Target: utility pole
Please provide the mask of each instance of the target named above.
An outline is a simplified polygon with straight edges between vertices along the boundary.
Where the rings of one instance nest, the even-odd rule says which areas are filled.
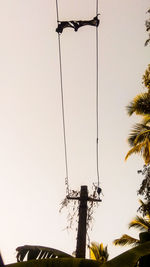
[[[80,197],[73,197],[67,196],[67,199],[78,200],[80,201],[79,206],[79,213],[78,228],[77,237],[76,254],[76,258],[85,258],[86,250],[86,239],[87,227],[86,229],[87,223],[87,203],[88,201],[101,202],[101,200],[100,199],[88,197],[88,191],[87,186],[83,185],[85,186],[81,186],[80,195]]]

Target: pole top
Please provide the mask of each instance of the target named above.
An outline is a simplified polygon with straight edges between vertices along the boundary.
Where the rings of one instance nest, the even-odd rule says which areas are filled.
[[[87,186],[86,185],[82,185],[81,188],[82,189],[87,189]]]

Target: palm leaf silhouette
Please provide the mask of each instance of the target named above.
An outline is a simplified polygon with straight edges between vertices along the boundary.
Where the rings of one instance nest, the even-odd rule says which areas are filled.
[[[146,215],[145,218],[139,217],[141,216],[136,216],[135,219],[132,220],[129,224],[129,228],[136,228],[143,231],[148,230],[150,229],[150,219],[149,215]]]
[[[150,93],[148,92],[149,93],[145,92],[147,93],[142,93],[136,96],[130,103],[127,107],[127,111],[130,117],[133,113],[134,113],[138,115],[145,115],[150,114]]]
[[[24,245],[26,246],[21,246],[17,248],[16,249],[17,253],[16,258],[17,256],[17,261],[20,262],[24,261],[26,258],[27,262],[29,260],[38,259],[55,258],[62,257],[60,258],[67,257],[72,257],[72,256],[66,253],[56,249],[47,247],[40,246],[36,246]]]
[[[96,242],[91,242],[91,246],[89,246],[90,252],[90,258],[94,260],[96,260],[102,263],[106,262],[107,261],[109,256],[107,248],[107,246],[104,247],[102,242],[101,244],[100,242],[100,244]]]
[[[139,123],[135,124],[134,128],[132,129],[128,139],[129,145],[132,146],[137,145],[135,144],[140,143],[144,141],[146,137],[149,137],[150,139],[150,128],[147,124],[149,123],[150,118],[149,116],[145,116],[142,123]]]
[[[139,240],[128,235],[125,234],[123,235],[119,238],[114,240],[113,243],[114,245],[118,245],[122,246],[126,245],[130,245],[137,246],[135,245],[139,244]]]

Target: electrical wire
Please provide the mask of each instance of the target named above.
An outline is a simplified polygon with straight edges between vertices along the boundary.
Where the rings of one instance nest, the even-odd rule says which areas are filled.
[[[98,62],[99,54],[98,44],[99,46],[98,39],[98,27],[96,27],[96,161],[97,181],[97,185],[99,189],[100,178],[99,169],[99,66]],[[61,47],[60,34],[59,32],[58,35],[58,41],[59,53],[60,73],[60,79],[61,95],[62,115],[63,127],[64,147],[65,164],[66,176],[65,180],[66,190],[67,195],[69,195],[69,187],[68,168],[68,162],[67,149],[66,130],[65,116],[64,101],[63,79],[62,64]],[[59,25],[59,15],[58,0],[56,0],[56,6],[57,22]],[[98,16],[98,0],[96,0],[96,16]]]
[[[62,114],[63,130],[64,146],[65,165],[66,176],[65,179],[66,190],[66,194],[69,195],[69,186],[68,169],[68,164],[67,149],[66,132],[65,115],[64,102],[64,98],[63,81],[62,64],[61,47],[60,35],[58,32],[58,41],[59,53],[59,57],[60,73],[60,81],[61,97]],[[57,19],[57,23],[59,22],[59,18],[58,5],[58,1],[56,0],[56,9]]]
[[[58,1],[56,0],[56,12],[57,18],[57,22],[59,22],[59,18],[58,5]]]
[[[99,48],[98,35],[98,27],[96,27],[96,161],[97,177],[97,184],[98,182],[97,186],[99,187],[100,180],[99,167],[99,51],[98,46]],[[99,15],[98,12],[98,0],[96,0],[96,13],[97,17]]]

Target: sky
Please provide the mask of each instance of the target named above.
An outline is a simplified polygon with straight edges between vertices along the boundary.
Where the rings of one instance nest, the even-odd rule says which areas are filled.
[[[1,183],[0,206],[1,213],[0,232],[0,249],[5,263],[11,263],[16,261],[16,247],[26,244],[46,246],[59,249],[71,254],[76,248],[76,233],[74,229],[69,231],[64,230],[67,224],[67,211],[59,212],[61,202],[65,197],[65,169],[61,105],[60,82],[58,48],[58,40],[56,30],[57,24],[55,0],[0,0],[0,30],[1,34],[0,51],[0,164],[0,179]],[[135,96],[144,90],[142,83],[142,76],[147,66],[150,62],[150,48],[143,45],[148,37],[145,28],[146,12],[149,7],[149,0],[100,0],[99,5],[100,20],[99,33],[99,154],[100,182],[103,192],[102,201],[94,214],[93,230],[89,233],[91,241],[103,242],[108,248],[110,258],[114,257],[130,247],[123,249],[112,246],[112,241],[125,233],[138,237],[138,232],[128,230],[128,223],[135,217],[138,206],[138,200],[137,191],[143,178],[136,172],[143,167],[143,160],[138,156],[131,156],[126,163],[124,159],[129,148],[127,138],[133,124],[140,120],[136,116],[128,117],[126,107]],[[92,184],[97,181],[96,170],[95,136],[96,132],[95,103],[95,28],[86,26],[75,32],[71,29],[65,29],[61,37],[64,94],[69,176],[70,189],[79,190],[81,185],[87,185],[90,193],[92,189]],[[59,20],[71,20],[92,19],[95,15],[96,1],[90,0],[63,0],[59,1]]]

